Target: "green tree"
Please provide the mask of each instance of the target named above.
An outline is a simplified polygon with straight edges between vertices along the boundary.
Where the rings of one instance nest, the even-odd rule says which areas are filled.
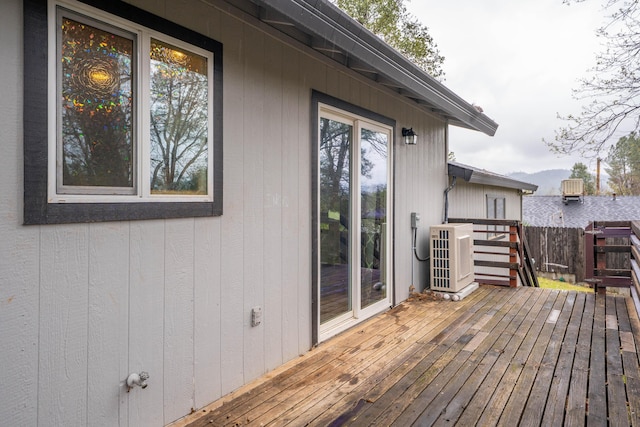
[[[586,102],[580,113],[560,117],[568,122],[567,126],[560,129],[556,132],[555,142],[544,141],[552,151],[562,154],[577,152],[587,156],[593,156],[605,149],[621,128],[640,130],[640,61],[637,53],[640,49],[640,5],[638,1],[618,0],[607,0],[604,5],[604,10],[611,13],[606,24],[596,32],[602,40],[604,48],[596,57],[596,64],[589,72],[589,76],[581,80],[578,88],[573,91],[574,98]],[[578,3],[586,0],[563,0],[565,4]]]
[[[640,195],[640,137],[635,133],[631,133],[630,135],[620,138],[616,144],[610,147],[606,162],[609,167],[604,169],[609,175],[608,183],[614,193],[621,195]]]
[[[575,179],[582,179],[584,184],[584,190],[586,195],[594,195],[596,191],[595,190],[595,179],[593,174],[589,173],[588,169],[586,165],[580,162],[574,164],[572,168],[570,178]]]
[[[440,80],[444,80],[444,73],[442,69],[444,58],[440,53],[427,28],[408,12],[404,4],[404,0],[336,0],[337,5],[354,19],[379,37],[433,77]]]

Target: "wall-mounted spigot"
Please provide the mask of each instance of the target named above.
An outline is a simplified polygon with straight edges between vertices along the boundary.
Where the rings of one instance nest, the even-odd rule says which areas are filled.
[[[144,371],[139,373],[132,373],[127,377],[126,382],[128,389],[127,391],[136,386],[140,386],[143,390],[149,385],[145,382],[149,379],[149,374]]]

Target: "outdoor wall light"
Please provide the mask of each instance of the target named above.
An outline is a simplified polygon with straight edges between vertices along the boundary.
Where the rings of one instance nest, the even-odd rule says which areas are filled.
[[[402,133],[403,139],[405,144],[410,145],[415,145],[417,142],[417,135],[413,130],[412,128],[402,128]]]

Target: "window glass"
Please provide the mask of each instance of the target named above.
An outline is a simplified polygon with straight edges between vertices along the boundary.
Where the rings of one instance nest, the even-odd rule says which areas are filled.
[[[493,197],[487,196],[487,217],[488,219],[492,219],[496,218],[495,199],[495,197]]]
[[[150,185],[152,194],[207,194],[208,118],[208,75],[207,58],[151,38],[150,56],[151,60],[150,91],[150,160],[151,168]]]
[[[61,18],[60,33],[60,79],[61,83],[59,144],[58,152],[62,159],[58,163],[58,192],[80,192],[82,187],[122,187],[134,189],[133,96],[132,80],[133,76],[134,35],[124,35],[102,29],[68,18]]]
[[[495,217],[497,219],[505,219],[505,198],[496,198]]]
[[[506,201],[505,197],[490,196],[486,196],[487,204],[487,219],[506,219],[505,209]],[[491,231],[500,231],[504,232],[508,231],[507,226],[497,225],[487,225],[488,237],[491,238],[504,236],[501,234],[492,233]]]

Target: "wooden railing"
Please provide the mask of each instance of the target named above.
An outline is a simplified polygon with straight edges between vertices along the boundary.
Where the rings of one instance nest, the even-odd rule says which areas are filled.
[[[639,298],[640,292],[640,221],[632,221],[631,224],[632,233],[630,237],[631,242],[631,275],[633,286],[631,291],[637,311],[640,315],[640,302]]]
[[[530,251],[527,245],[522,225],[519,221],[511,220],[479,219],[451,218],[449,223],[473,223],[475,237],[480,237],[474,239],[474,252],[475,278],[478,283],[515,287],[520,283],[524,286],[539,286],[534,266],[534,262],[530,255]]]
[[[595,291],[601,293],[606,292],[606,287],[619,287],[632,289],[635,294],[640,293],[640,270],[639,266],[640,260],[640,221],[603,221],[590,223],[585,230],[585,281],[592,284]],[[609,260],[612,254],[628,254],[628,260],[624,268],[611,268]]]

